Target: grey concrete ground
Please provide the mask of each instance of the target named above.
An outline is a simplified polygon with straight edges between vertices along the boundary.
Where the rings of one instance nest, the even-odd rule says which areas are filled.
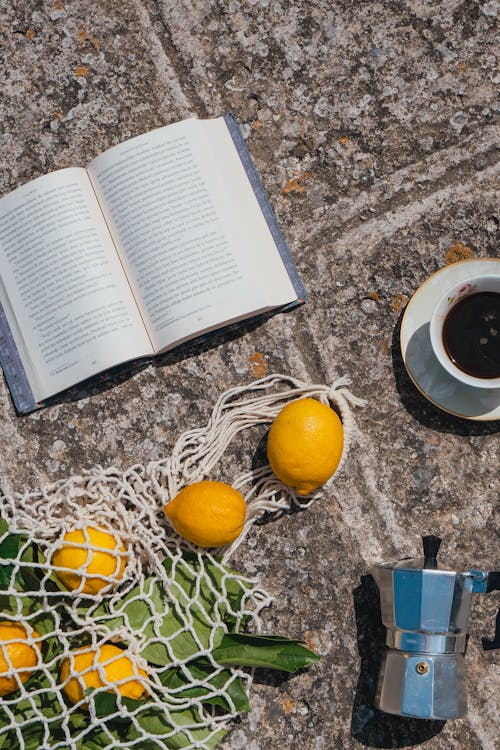
[[[443,723],[404,721],[375,713],[370,705],[375,644],[379,635],[373,592],[364,576],[374,561],[418,552],[421,533],[438,533],[463,568],[498,565],[499,422],[473,423],[443,414],[420,396],[405,374],[398,349],[398,324],[406,301],[429,274],[460,256],[498,256],[497,167],[494,96],[499,82],[494,27],[497,3],[471,0],[350,2],[346,0],[230,0],[127,0],[90,3],[79,0],[5,0],[0,5],[1,63],[0,194],[52,169],[83,164],[108,147],[132,136],[191,115],[214,116],[230,110],[237,116],[310,296],[308,305],[233,337],[220,337],[204,348],[168,356],[108,389],[92,389],[28,417],[16,418],[6,385],[0,382],[1,487],[7,492],[33,487],[98,463],[123,467],[167,454],[181,430],[205,422],[218,392],[267,372],[282,371],[313,382],[330,382],[343,373],[352,378],[354,392],[368,400],[368,408],[358,411],[359,439],[329,497],[310,509],[255,528],[234,564],[261,577],[264,587],[277,598],[264,620],[265,629],[311,640],[324,659],[312,668],[289,680],[260,679],[253,689],[253,710],[222,743],[227,750],[330,750],[337,748],[414,746],[432,750],[497,748],[499,704],[498,651],[482,649],[481,637],[493,637],[500,598],[494,594],[476,599],[467,656],[470,707],[467,718]],[[241,445],[234,460],[250,463],[260,436],[253,445]]]

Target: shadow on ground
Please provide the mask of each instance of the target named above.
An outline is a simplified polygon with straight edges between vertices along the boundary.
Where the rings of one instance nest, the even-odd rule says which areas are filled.
[[[414,419],[426,427],[443,432],[466,436],[474,436],[494,434],[500,432],[500,420],[486,422],[470,420],[453,416],[441,410],[425,399],[412,382],[406,370],[401,352],[400,341],[401,322],[404,314],[403,310],[393,331],[391,349],[394,376],[396,385],[402,404]]]
[[[359,654],[361,658],[361,665],[351,719],[351,734],[357,741],[374,748],[398,748],[416,745],[425,741],[438,734],[445,725],[445,721],[415,719],[395,716],[380,711],[374,707],[374,703],[379,671],[385,647],[385,630],[381,620],[378,589],[372,577],[368,575],[361,578],[361,584],[353,592]]]
[[[482,646],[484,650],[491,650],[500,649],[500,608],[496,617],[495,630],[493,638],[483,637],[482,640]]]

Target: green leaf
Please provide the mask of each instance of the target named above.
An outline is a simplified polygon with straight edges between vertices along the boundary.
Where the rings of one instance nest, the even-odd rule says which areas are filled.
[[[29,698],[20,699],[17,703],[11,706],[10,709],[15,715],[16,719],[24,721],[30,719],[35,720],[37,727],[39,723],[39,714],[41,713],[47,718],[54,718],[62,715],[62,707],[57,694],[53,687],[47,674],[44,670],[39,670],[32,674],[26,684],[27,689],[32,691]],[[33,723],[30,727],[35,726]]]
[[[182,557],[176,560],[175,571],[170,558],[166,558],[163,564],[170,576],[174,569],[174,583],[180,585],[190,600],[198,585],[198,598],[204,610],[212,617],[218,612],[220,617],[226,621],[235,622],[240,612],[243,598],[252,588],[251,584],[244,580],[239,573],[221,564],[217,559],[205,554],[186,552]]]
[[[123,610],[126,614],[129,627],[134,631],[138,630],[140,631],[147,620],[151,618],[153,613],[147,602],[143,600],[135,600],[126,605]],[[156,608],[154,611],[158,611]]]
[[[101,750],[110,746],[111,738],[117,740],[116,747],[120,747],[122,739],[123,729],[122,727],[116,729],[106,726],[106,730],[101,727],[97,727],[90,732],[82,739],[81,750]],[[127,739],[129,739],[129,733],[127,733]]]
[[[36,592],[40,590],[40,579],[35,568],[27,565],[24,565],[20,567],[19,573],[20,577],[19,586],[23,590]]]
[[[99,717],[111,716],[117,712],[117,698],[116,694],[104,691],[96,693],[95,694],[94,689],[85,690],[85,695],[92,696],[96,711],[96,715]]]
[[[125,626],[135,632],[141,632],[148,642],[141,655],[154,665],[165,666],[171,663],[172,659],[186,661],[210,647],[216,647],[221,642],[225,628],[216,628],[215,622],[230,618],[235,623],[243,598],[251,586],[241,581],[238,575],[207,557],[194,554],[186,554],[182,557],[175,558],[175,568],[170,557],[164,561],[164,567],[172,578],[167,593],[162,582],[153,576],[144,581],[144,598],[140,588],[136,587],[125,596],[117,610],[111,614],[108,605],[103,602],[92,614],[111,631]],[[154,615],[157,620],[156,626],[152,621]]]
[[[0,750],[11,750],[16,747],[16,739],[15,734],[8,729],[12,726],[11,721],[4,709],[0,708],[0,726],[3,730],[7,730],[0,734]]]
[[[17,560],[21,546],[27,539],[26,535],[13,533],[9,533],[8,526],[4,519],[0,519],[0,560],[10,559]],[[0,561],[0,586],[6,587],[12,584],[12,574],[17,566],[11,563],[6,564]],[[19,572],[17,570],[16,579]]]
[[[108,733],[102,728],[96,728],[79,741],[77,745],[78,750],[102,750],[109,747],[111,740],[109,734],[117,741],[116,748],[122,747],[124,730],[123,724],[113,730],[110,725],[107,725]],[[149,739],[144,733],[136,730],[131,726],[125,729],[127,741],[140,740],[140,744],[136,743],[133,747],[138,750],[164,750],[167,746],[162,742],[156,742],[152,739]]]
[[[244,634],[225,634],[220,645],[213,651],[212,655],[215,661],[224,666],[229,666],[233,665],[262,667],[283,670],[289,672],[294,672],[317,661],[320,657],[305,646],[299,641],[286,639],[279,636],[274,637]]]
[[[136,717],[137,725],[146,733],[152,735],[162,735],[174,733],[175,727],[172,723],[168,721],[165,715],[166,711],[159,707],[152,705],[145,710],[139,713]]]
[[[82,729],[83,727],[88,726],[89,721],[88,714],[78,710],[73,709],[70,714],[68,724],[70,728],[75,730],[75,733]]]
[[[10,613],[15,614],[17,611],[16,604],[16,600],[14,596],[4,594],[0,594],[0,613]]]
[[[186,709],[182,711],[170,711],[167,719],[164,711],[158,707],[152,707],[138,715],[136,719],[138,724],[144,732],[150,735],[161,735],[162,746],[172,750],[179,750],[191,746],[193,740],[197,742],[205,742],[207,748],[214,748],[227,732],[223,729],[214,731],[214,729],[196,725],[202,722],[196,709]],[[181,728],[188,727],[191,737]]]
[[[20,534],[6,534],[0,542],[0,558],[4,559],[9,558],[16,558],[19,551],[21,536]]]
[[[44,578],[48,568],[46,559],[38,546],[35,542],[27,543],[27,538],[23,535],[12,535],[1,542],[0,547],[7,541],[11,542],[13,536],[17,537],[18,540],[16,549],[10,547],[11,557],[17,558],[24,564],[19,565],[15,581],[17,590],[24,592],[27,591],[35,593],[40,590],[42,578],[44,581],[44,588],[47,590],[62,590],[67,591],[52,573],[51,577]],[[6,570],[8,572],[12,565],[3,565],[0,561],[0,584],[6,585],[4,579]],[[0,557],[9,557],[9,554],[2,555],[0,549]],[[2,566],[5,572],[2,575]]]
[[[15,597],[13,597],[14,601],[14,613],[17,613],[17,604],[20,600],[21,606],[21,611],[23,616],[26,617],[35,612],[40,608],[40,600],[30,595],[18,595]]]
[[[251,706],[248,695],[245,689],[243,680],[237,676],[225,687],[225,691],[230,697],[235,709],[238,713],[251,711]]]
[[[28,619],[31,626],[40,636],[53,634],[56,628],[54,618],[52,614],[41,609],[42,600],[31,596],[22,596],[22,615]],[[63,652],[64,646],[58,637],[55,636],[44,639],[42,644],[44,661],[49,662],[58,654]],[[18,611],[14,608],[13,612]],[[15,599],[13,605],[15,608]]]
[[[220,706],[227,711],[232,711],[233,709],[224,694],[229,695],[236,711],[241,712],[250,710],[249,700],[243,685],[242,679],[234,675],[232,671],[223,669],[214,671],[214,666],[207,661],[198,660],[186,664],[184,668],[178,667],[167,670],[160,674],[160,679],[163,685],[175,692],[176,698],[201,698],[204,703]],[[190,676],[185,673],[189,670]]]
[[[178,601],[178,608],[174,608],[179,618],[179,608],[190,616],[197,636],[204,648],[208,647],[216,616],[214,609],[218,598],[217,593],[212,591],[209,584],[200,574],[201,565],[181,558],[177,561],[173,575],[173,579],[169,587],[169,593]]]
[[[141,656],[147,660],[150,663],[156,666],[166,666],[171,662],[171,658],[167,646],[159,640],[153,642],[149,642],[147,646],[142,649]]]
[[[65,585],[58,577],[56,572],[52,571],[48,577],[44,578],[44,587],[48,590],[57,590],[62,593],[67,594],[69,590]],[[34,561],[38,563],[40,572],[44,571],[44,577],[48,569],[48,562],[46,557],[39,547],[33,543]]]
[[[55,624],[54,620],[50,614],[43,611],[39,611],[39,613],[29,622],[35,630],[37,632],[41,635],[46,635],[54,633],[55,628]],[[47,643],[49,639],[45,639],[44,643]]]
[[[83,744],[78,747],[82,750],[101,750],[109,746],[109,737],[102,733],[94,738],[86,739]]]
[[[92,689],[85,691],[85,694],[93,695],[93,700],[95,707],[97,716],[102,717],[111,716],[120,712],[120,707],[118,703],[118,696],[113,692],[102,691],[96,692]],[[121,705],[131,712],[135,712],[139,707],[148,704],[148,698],[136,700],[122,696],[120,697]],[[128,721],[129,719],[119,716],[113,716],[113,721]]]
[[[38,725],[34,732],[27,735],[23,733],[24,745],[24,750],[39,750],[42,744],[44,736],[43,726]]]
[[[40,635],[44,635],[53,633],[55,629],[55,622],[52,614],[42,609],[42,603],[41,599],[29,596],[24,596],[22,599],[22,612],[25,617],[29,617],[29,621],[31,625]]]
[[[239,613],[245,596],[252,590],[253,586],[249,581],[245,580],[239,572],[222,564],[219,558],[215,558],[215,562],[211,562],[209,558],[206,564],[210,573],[214,579],[218,588],[225,590],[230,608],[235,613]],[[231,612],[227,613],[231,616]]]
[[[125,626],[134,632],[142,632],[149,642],[140,654],[151,663],[162,667],[171,663],[172,659],[186,660],[209,647],[213,629],[203,609],[183,595],[179,587],[172,586],[170,593],[174,598],[168,598],[161,582],[152,576],[144,581],[144,594],[149,601],[137,598],[143,596],[140,587],[135,587],[125,596],[116,612],[114,617],[108,618],[110,611],[107,603],[101,604],[93,613],[94,618],[104,625],[111,631]],[[223,629],[216,633],[216,644],[222,639]],[[161,615],[158,625],[153,624],[153,617]],[[201,646],[196,641],[189,627],[195,631]],[[184,600],[178,602],[178,596]]]
[[[20,535],[7,535],[0,543],[0,587],[9,587],[12,583],[12,576],[15,569],[14,564],[2,562],[3,560],[11,558],[12,559],[16,559],[19,549]]]

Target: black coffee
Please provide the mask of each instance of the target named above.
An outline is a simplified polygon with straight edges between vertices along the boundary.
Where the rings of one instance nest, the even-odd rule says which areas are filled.
[[[457,368],[468,374],[475,377],[487,379],[500,377],[500,293],[487,291],[475,293],[466,297],[453,306],[445,319],[443,327],[443,344],[448,355]]]

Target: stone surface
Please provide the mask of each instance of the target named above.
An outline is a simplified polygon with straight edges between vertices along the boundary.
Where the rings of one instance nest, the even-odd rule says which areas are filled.
[[[0,144],[0,194],[4,194],[32,178],[58,168],[79,165],[126,138],[191,115],[213,117],[231,109],[238,118],[310,297],[306,306],[235,335],[218,337],[204,347],[164,356],[132,376],[122,376],[107,388],[91,388],[28,417],[16,417],[5,382],[0,382],[1,489],[10,492],[35,487],[97,463],[122,467],[166,455],[181,431],[206,421],[218,392],[267,372],[282,371],[312,382],[332,382],[338,375],[349,375],[354,393],[369,400],[368,408],[357,411],[358,439],[328,498],[308,509],[256,527],[239,551],[234,564],[258,576],[276,601],[263,620],[264,631],[308,638],[324,658],[316,666],[292,678],[259,676],[254,688],[253,709],[221,744],[228,750],[321,750],[418,745],[426,750],[495,748],[499,707],[497,651],[482,649],[481,636],[494,637],[498,595],[476,598],[466,659],[469,679],[469,715],[448,723],[406,721],[376,713],[370,705],[380,632],[373,587],[365,577],[374,561],[418,553],[421,533],[438,533],[462,567],[498,567],[499,422],[473,423],[444,414],[422,398],[405,373],[398,346],[398,329],[405,302],[428,275],[456,258],[498,256],[497,168],[494,96],[498,81],[494,27],[497,3],[469,0],[381,2],[237,0],[128,0],[85,3],[80,0],[15,0],[0,4],[2,102]],[[253,445],[240,445],[225,466],[226,478],[252,460],[261,435]]]

